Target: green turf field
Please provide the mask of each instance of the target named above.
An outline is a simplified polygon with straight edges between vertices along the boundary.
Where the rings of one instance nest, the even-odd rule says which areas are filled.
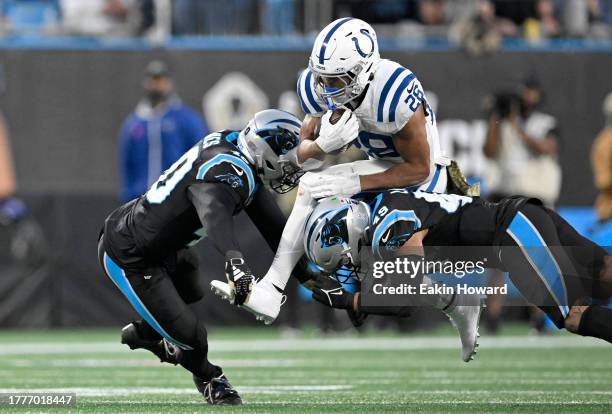
[[[458,339],[446,332],[424,335],[383,335],[320,337],[309,335],[302,339],[280,339],[275,330],[263,327],[257,330],[216,330],[211,335],[211,359],[224,367],[229,378],[242,395],[245,404],[242,408],[209,407],[204,404],[192,385],[189,375],[178,367],[162,365],[147,353],[127,350],[117,342],[118,333],[109,331],[51,332],[0,332],[0,393],[30,390],[77,392],[77,405],[71,412],[129,413],[134,412],[185,413],[190,412],[311,413],[454,412],[527,412],[550,413],[612,412],[612,348],[606,343],[565,334],[547,337],[524,336],[525,328],[497,337],[482,337],[480,352],[475,361],[465,364],[459,360]],[[26,410],[3,406],[0,412],[22,412]],[[30,406],[28,412],[40,412]]]

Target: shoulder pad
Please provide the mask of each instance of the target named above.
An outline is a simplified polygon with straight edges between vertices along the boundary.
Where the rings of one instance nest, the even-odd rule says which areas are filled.
[[[394,62],[386,61],[380,67],[376,74],[377,79],[375,84],[377,98],[374,103],[374,108],[377,122],[390,123],[396,123],[395,131],[401,129],[416,111],[424,99],[424,93],[421,85],[413,72]]]
[[[381,257],[385,257],[388,252],[395,250],[402,246],[412,235],[416,231],[421,227],[421,221],[416,214],[414,210],[412,210],[404,203],[398,203],[398,197],[405,201],[406,199],[396,194],[391,191],[381,192],[371,203],[372,210],[371,217],[371,228],[370,226],[372,251],[375,256]]]

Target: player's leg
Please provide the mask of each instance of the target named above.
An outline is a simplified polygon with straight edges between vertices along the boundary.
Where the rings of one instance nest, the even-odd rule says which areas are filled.
[[[317,203],[308,190],[308,184],[313,175],[308,173],[301,178],[292,212],[288,218],[282,233],[281,239],[272,264],[266,274],[258,283],[254,285],[248,298],[242,306],[267,324],[272,323],[278,315],[283,297],[282,293],[286,286],[292,271],[304,253],[303,240],[303,230],[307,218]],[[386,161],[372,160],[366,160],[344,164],[340,164],[330,167],[323,172],[327,174],[341,175],[356,172],[360,174],[370,174],[383,171],[389,168],[392,164]],[[229,299],[233,296],[228,285],[222,282],[215,281],[210,285],[216,293]]]
[[[154,329],[164,340],[181,350],[176,353],[176,361],[193,374],[197,388],[210,404],[241,404],[240,398],[224,376],[221,368],[211,363],[207,357],[208,349],[207,332],[203,322],[187,306],[177,291],[166,269],[160,266],[153,266],[140,270],[124,270],[103,251],[100,254],[103,268],[108,277],[113,281],[150,328]]]
[[[612,294],[612,257],[600,246],[580,234],[556,212],[545,207],[543,207],[556,226],[559,239],[561,243],[566,249],[572,260],[578,263],[586,268],[586,276],[593,279],[592,292],[591,296],[600,299],[607,300]]]
[[[204,296],[204,292],[200,282],[198,269],[199,263],[199,259],[196,253],[191,249],[182,249],[166,264],[166,269],[180,297],[187,305],[198,301]],[[122,343],[127,345],[132,349],[146,349],[158,356],[162,362],[167,362],[175,365],[178,364],[178,355],[181,351],[172,344],[167,341],[153,328],[143,319],[139,319],[125,326],[122,330]]]
[[[589,306],[587,311],[582,302],[586,294],[584,273],[586,268],[572,259],[566,250],[561,245],[555,223],[543,208],[532,204],[528,204],[520,208],[501,241],[502,245],[500,256],[504,266],[510,273],[510,277],[524,297],[544,311],[558,328],[566,327],[566,318],[571,322],[586,316],[584,327],[580,330],[581,323],[574,329],[573,324],[568,323],[569,330],[579,334],[593,336],[612,341],[612,311],[602,308]]]
[[[462,343],[462,357],[463,361],[468,362],[474,359],[474,356],[477,352],[479,332],[478,332],[481,313],[484,306],[484,299],[480,295],[454,292],[452,293],[442,293],[434,295],[422,295],[423,301],[428,305],[443,312],[449,319],[458,332]],[[430,285],[439,285],[439,283],[433,281],[427,276],[423,276],[423,283]]]

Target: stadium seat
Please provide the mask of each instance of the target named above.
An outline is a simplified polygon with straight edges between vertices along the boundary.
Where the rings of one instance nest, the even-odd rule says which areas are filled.
[[[57,24],[60,19],[59,7],[56,1],[42,0],[10,0],[4,2],[4,7],[3,14],[14,32],[21,33],[34,33],[42,31],[49,26]]]

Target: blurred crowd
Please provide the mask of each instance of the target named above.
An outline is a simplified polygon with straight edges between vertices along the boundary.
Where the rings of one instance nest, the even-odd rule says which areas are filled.
[[[503,37],[519,37],[534,41],[551,38],[570,37],[606,39],[612,37],[612,0],[352,0],[61,0],[0,0],[0,9],[2,13],[2,32],[6,34],[44,34],[98,36],[145,36],[153,38],[165,38],[171,35],[231,35],[260,34],[275,35],[308,34],[335,18],[349,15],[367,20],[376,26],[378,32],[384,37],[448,37],[476,52],[494,49]]]

